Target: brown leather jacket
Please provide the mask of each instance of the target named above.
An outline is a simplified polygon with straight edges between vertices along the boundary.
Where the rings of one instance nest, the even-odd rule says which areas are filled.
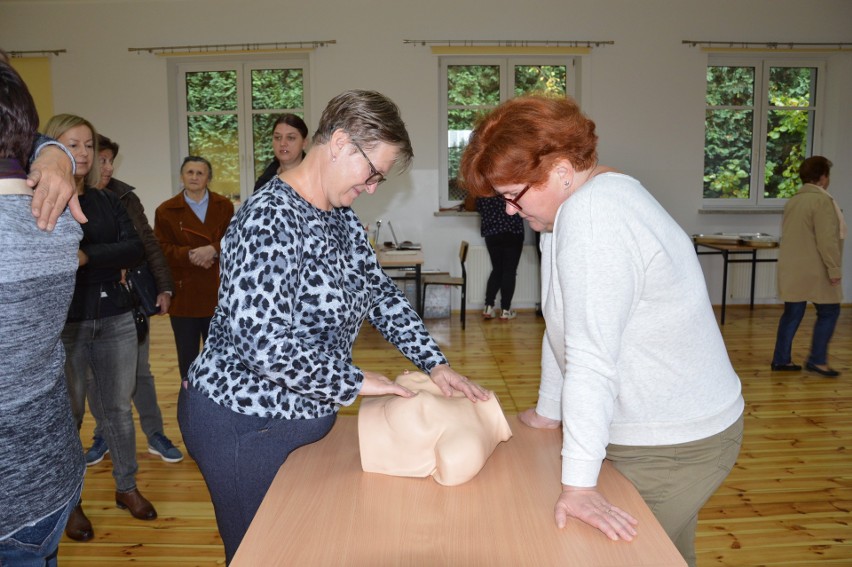
[[[175,288],[170,269],[162,250],[144,211],[144,207],[135,192],[135,188],[113,177],[105,188],[116,194],[126,209],[134,227],[142,240],[145,251],[145,260],[155,279],[158,293],[170,292],[173,296]]]
[[[211,317],[216,306],[219,282],[219,266],[218,255],[212,267],[207,269],[191,264],[188,251],[202,246],[211,245],[219,252],[221,240],[235,210],[230,200],[209,190],[209,199],[205,222],[201,222],[186,202],[182,192],[164,202],[156,209],[154,231],[171,269],[175,284],[175,291],[169,312],[174,317]]]

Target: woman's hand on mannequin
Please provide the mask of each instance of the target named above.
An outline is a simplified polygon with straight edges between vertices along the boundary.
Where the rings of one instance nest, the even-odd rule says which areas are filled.
[[[530,408],[518,414],[519,421],[531,428],[548,429],[557,429],[561,426],[561,421],[547,418],[538,414],[535,408]]]
[[[391,394],[406,398],[414,397],[416,393],[392,381],[383,375],[376,372],[367,371],[363,371],[364,378],[359,395],[364,396],[379,396]]]
[[[613,541],[623,540],[630,541],[638,534],[635,527],[639,522],[625,511],[609,503],[594,487],[590,488],[570,487],[563,484],[563,490],[555,506],[555,520],[558,528],[564,528],[569,517],[576,518],[598,529]]]
[[[489,400],[492,393],[453,370],[449,365],[443,364],[433,368],[430,374],[430,378],[440,389],[445,396],[452,396],[454,391],[458,391],[462,393],[470,400],[474,402]]]

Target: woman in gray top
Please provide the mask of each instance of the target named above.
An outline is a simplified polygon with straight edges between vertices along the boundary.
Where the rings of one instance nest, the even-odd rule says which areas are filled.
[[[0,565],[15,565],[30,561],[43,561],[48,565],[55,565],[59,541],[69,515],[78,503],[85,468],[81,446],[70,408],[63,369],[65,355],[60,336],[74,287],[78,246],[83,232],[68,210],[59,216],[52,232],[38,230],[32,214],[33,190],[27,186],[25,168],[39,121],[32,99],[23,81],[9,65],[0,61],[0,238],[0,361],[0,456]]]

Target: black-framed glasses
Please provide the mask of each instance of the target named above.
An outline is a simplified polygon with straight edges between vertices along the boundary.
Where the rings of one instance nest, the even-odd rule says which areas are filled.
[[[359,151],[369,164],[370,169],[371,173],[363,184],[368,185],[376,184],[377,185],[382,183],[387,180],[384,175],[377,170],[369,158],[360,146],[354,141],[350,141]]]
[[[514,198],[510,198],[504,195],[502,197],[506,203],[510,205],[518,211],[522,213],[523,209],[518,202],[529,189],[531,185],[527,184]]]

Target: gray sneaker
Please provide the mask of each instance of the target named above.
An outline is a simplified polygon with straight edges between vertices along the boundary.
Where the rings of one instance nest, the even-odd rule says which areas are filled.
[[[94,436],[92,446],[86,451],[85,456],[86,466],[92,466],[102,461],[107,453],[110,451],[103,437],[99,436]]]
[[[182,461],[184,456],[163,433],[155,433],[148,441],[148,453],[160,456],[163,461],[170,463],[176,463]]]

